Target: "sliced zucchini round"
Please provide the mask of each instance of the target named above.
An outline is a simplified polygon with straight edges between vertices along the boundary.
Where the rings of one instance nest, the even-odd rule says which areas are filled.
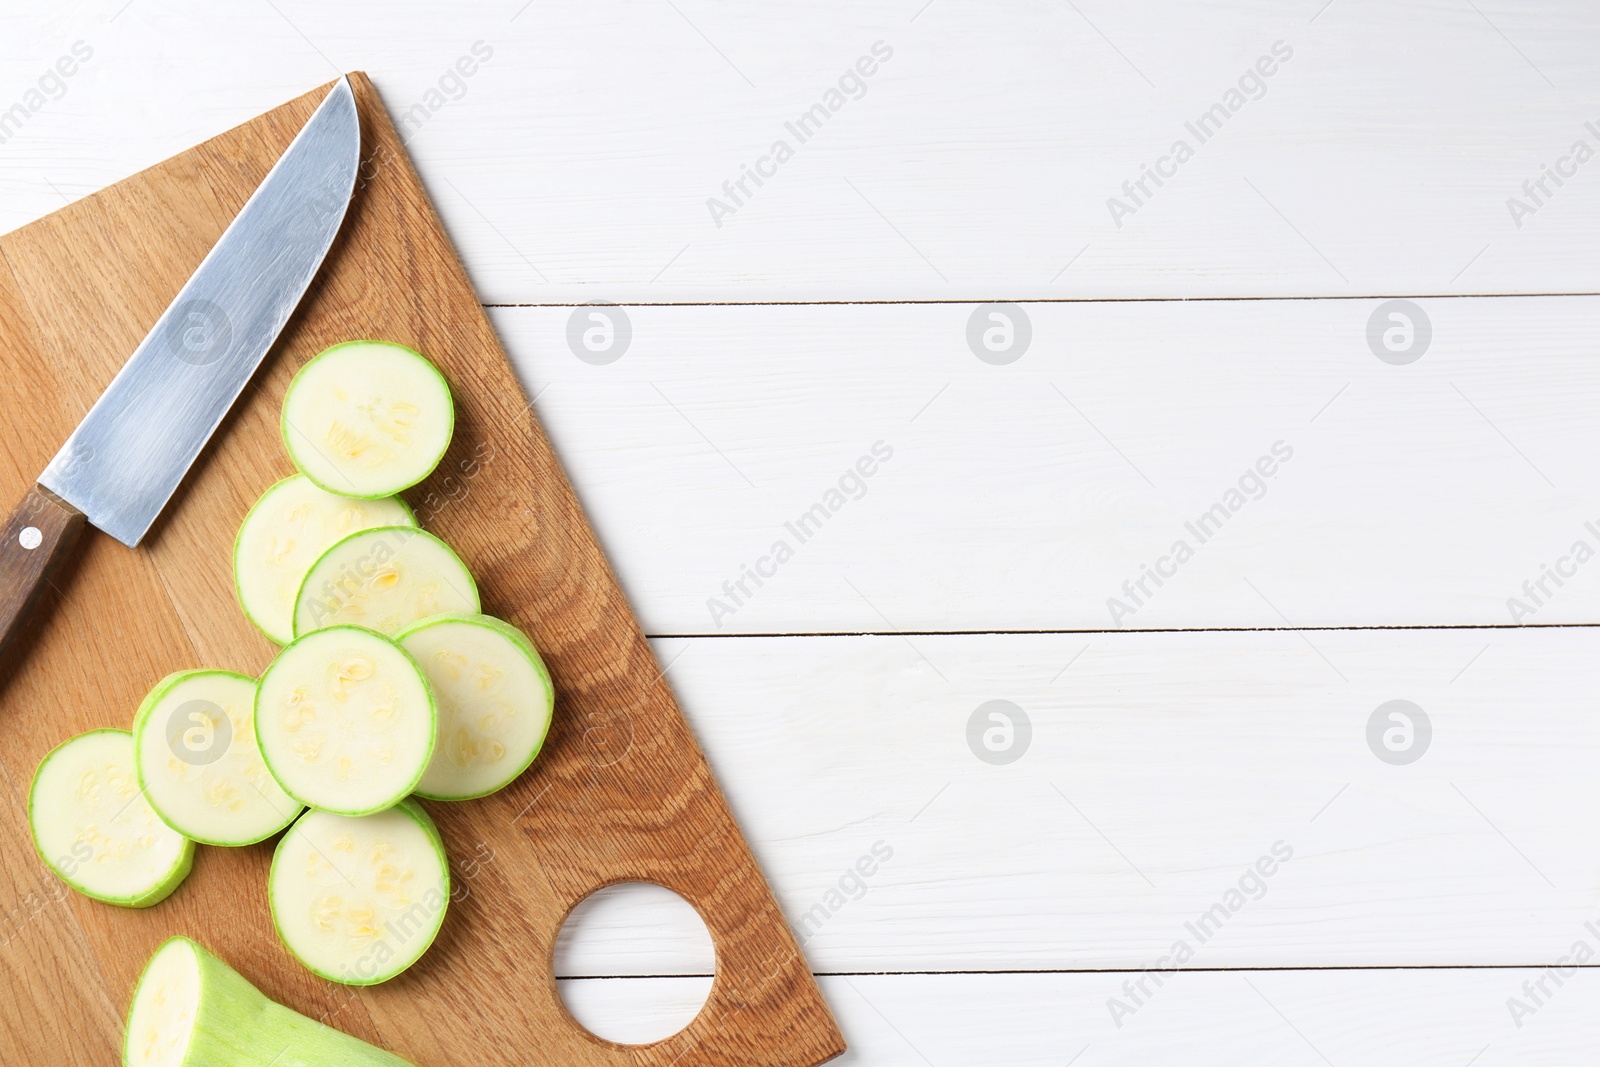
[[[187,937],[175,936],[163,943],[151,957],[134,990],[127,1021],[123,1057],[124,1067],[316,1067],[323,1064],[344,1067],[408,1067],[407,1061],[269,1000],[246,979]]]
[[[410,508],[398,498],[358,499],[328,493],[302,474],[283,479],[268,489],[247,513],[237,535],[234,550],[235,591],[245,616],[270,639],[283,646],[292,641],[295,598],[310,567],[327,549],[355,531],[382,526],[416,526],[416,519]]]
[[[76,736],[49,752],[36,770],[29,796],[29,821],[36,850],[50,869],[71,887],[89,897],[117,906],[141,908],[156,904],[172,893],[189,873],[193,861],[194,843],[162,822],[141,792],[136,774],[132,735],[125,730],[99,729]]]
[[[269,876],[268,899],[275,926],[287,949],[313,972],[332,981],[353,985],[374,985],[400,974],[426,951],[441,926],[450,896],[450,878],[443,842],[432,820],[414,799],[378,814],[355,818],[310,811],[296,822],[277,845]]]
[[[260,752],[271,773],[290,795],[313,809],[353,816],[375,813],[391,807],[412,792],[427,765],[436,739],[436,707],[433,692],[419,666],[398,644],[373,631],[348,625],[325,628],[295,640],[270,664],[260,679],[255,708],[255,726]]]
[[[302,808],[271,776],[257,748],[254,726],[255,679],[223,670],[189,670],[168,675],[151,690],[135,714],[133,732],[138,782],[152,808],[170,828],[197,842],[223,846],[241,846],[261,841],[287,826]]]
[[[438,737],[432,758],[415,792],[434,800],[464,800],[488,795],[508,785],[530,765],[542,746],[551,721],[554,697],[550,676],[534,645],[520,630],[501,620],[480,614],[448,614],[425,619],[402,630],[395,639],[419,662],[433,687],[438,707]]]
[[[301,471],[326,491],[353,497],[374,498],[391,496],[425,479],[436,467],[449,447],[454,425],[453,401],[445,378],[428,360],[414,350],[387,341],[357,340],[331,346],[302,366],[286,390],[280,428],[290,457]]]
[[[468,568],[448,545],[430,533],[406,526],[376,528],[357,532],[330,547],[307,572],[295,602],[294,627],[297,637],[335,624],[355,624],[389,635],[420,619],[447,612],[477,612],[480,608],[477,586]]]

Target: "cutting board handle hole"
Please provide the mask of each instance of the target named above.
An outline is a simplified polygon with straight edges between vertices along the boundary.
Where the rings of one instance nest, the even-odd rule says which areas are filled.
[[[711,992],[715,971],[715,952],[708,928],[694,906],[672,890],[648,882],[622,882],[595,891],[571,909],[553,949],[556,984],[567,1010],[580,1025],[601,1039],[624,1044],[647,1044],[662,1040],[686,1028],[702,1010]]]

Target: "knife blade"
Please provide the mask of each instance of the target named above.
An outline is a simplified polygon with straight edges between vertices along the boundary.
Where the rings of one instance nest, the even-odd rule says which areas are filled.
[[[342,224],[359,167],[360,129],[354,94],[348,78],[341,77],[47,467],[0,535],[0,641],[2,646],[85,520],[131,548],[140,543],[286,324],[317,273]]]
[[[132,548],[142,539],[283,328],[316,273],[343,220],[359,163],[359,131],[354,98],[348,79],[341,78],[40,477],[37,482],[85,514],[88,522]]]

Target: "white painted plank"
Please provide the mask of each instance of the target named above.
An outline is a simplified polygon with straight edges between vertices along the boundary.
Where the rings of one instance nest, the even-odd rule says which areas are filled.
[[[0,107],[38,102],[0,149],[0,227],[20,224],[312,87],[341,69],[367,68],[395,113],[416,114],[410,147],[487,301],[863,298],[1596,291],[1600,266],[1587,251],[1600,224],[1600,180],[1584,165],[1517,227],[1506,202],[1584,139],[1592,149],[1600,14],[1583,0],[1445,5],[1361,0],[1122,5],[830,0],[740,7],[706,2],[536,5],[510,0],[441,4],[306,0],[218,7],[198,0],[97,0],[14,7],[1,16]],[[804,143],[786,129],[880,41],[894,55]],[[1220,102],[1276,43],[1292,52],[1204,144],[1185,127]],[[1117,227],[1107,203],[1182,138],[1196,154]],[[782,139],[795,154],[716,226],[707,202]],[[94,48],[94,58],[60,90],[40,79],[78,39]],[[480,41],[493,53],[469,79],[453,80],[452,67]]]
[[[814,969],[825,972],[1144,968],[1187,941],[1196,967],[1536,964],[1555,962],[1600,914],[1600,851],[1593,813],[1600,810],[1599,630],[1561,629],[1492,631],[1376,631],[664,640],[655,648]],[[1031,720],[1031,742],[1016,763],[990,766],[967,747],[968,722],[980,704],[1010,700]],[[1389,765],[1367,747],[1368,720],[1381,703],[1412,700],[1431,724],[1431,743],[1411,765]],[[600,935],[586,974],[633,974],[634,931],[620,931],[609,951]],[[699,974],[705,961],[692,953],[676,959],[669,940],[646,973]],[[1277,843],[1294,854],[1261,879],[1246,874]]]
[[[553,951],[553,971],[557,978],[711,974],[714,969],[714,949],[710,934],[695,908],[671,890],[647,883],[628,882],[607,886],[581,901],[566,918]]]
[[[1418,362],[1396,366],[1376,358],[1366,337],[1379,300],[1026,304],[1033,341],[1015,364],[982,363],[967,346],[966,327],[976,305],[625,308],[633,338],[622,358],[601,367],[580,361],[567,346],[571,308],[498,309],[493,315],[649,633],[909,631],[1546,623],[1600,619],[1600,564],[1561,562],[1578,540],[1600,551],[1600,468],[1600,376],[1591,352],[1598,298],[1422,300],[1433,338]],[[894,452],[836,513],[803,544],[792,528],[878,441]],[[741,595],[723,588],[757,563],[776,576]],[[1217,504],[1239,506],[1201,533],[1189,528]],[[795,552],[785,563],[761,562],[781,539]],[[1576,572],[1560,586],[1542,576],[1547,564]],[[1141,576],[1146,565],[1177,573],[1159,586]],[[1182,539],[1195,556],[1162,562]],[[1251,472],[1261,459],[1277,463],[1270,479]]]
[[[704,975],[594,978],[558,978],[557,987],[568,1010],[579,1024],[599,1037],[624,1044],[648,1044],[671,1036],[684,1028],[698,1015],[711,991],[713,980],[709,972]]]
[[[1106,1005],[1110,997],[1122,997],[1123,974],[901,975],[823,976],[819,981],[851,1048],[836,1064],[846,1067],[992,1067],[1105,1067],[1179,1063],[1204,1067],[1267,1063],[1316,1067],[1357,1063],[1377,1067],[1523,1067],[1584,1062],[1599,1035],[1600,977],[1589,967],[1558,982],[1536,970],[1324,971],[1181,973],[1169,976],[1155,993],[1117,1028]],[[703,979],[563,980],[563,997],[586,1008],[612,996],[609,1019],[642,1028],[678,1015],[704,998]],[[1542,981],[1549,996],[1516,1026],[1506,1001],[1525,998],[1521,983]]]

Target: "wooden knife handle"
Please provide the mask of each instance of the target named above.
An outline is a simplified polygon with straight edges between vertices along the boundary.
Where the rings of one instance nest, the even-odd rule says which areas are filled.
[[[39,599],[39,595],[70,551],[86,523],[84,514],[47,490],[34,485],[15,510],[0,535],[0,655],[4,654],[14,637],[26,628],[28,615]]]

